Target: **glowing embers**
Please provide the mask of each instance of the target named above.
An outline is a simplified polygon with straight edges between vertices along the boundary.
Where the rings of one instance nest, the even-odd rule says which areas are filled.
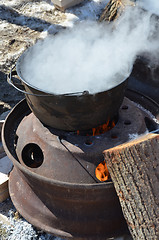
[[[105,161],[101,162],[96,168],[95,173],[97,179],[102,182],[106,181],[110,179],[110,175]]]
[[[77,135],[86,136],[94,136],[98,135],[103,134],[108,131],[112,129],[114,127],[115,127],[116,124],[118,120],[118,116],[117,116],[112,119],[114,120],[109,120],[105,123],[96,127],[97,128],[93,128],[85,131],[81,131],[77,130]]]

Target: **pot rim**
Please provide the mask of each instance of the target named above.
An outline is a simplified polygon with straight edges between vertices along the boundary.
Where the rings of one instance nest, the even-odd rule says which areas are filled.
[[[72,96],[87,95],[95,95],[99,93],[103,93],[113,89],[115,88],[124,82],[128,79],[132,71],[133,67],[133,66],[131,67],[129,71],[129,75],[126,77],[121,78],[121,81],[117,82],[119,83],[112,87],[110,87],[108,88],[99,92],[90,93],[88,90],[84,90],[81,92],[68,93],[58,94],[48,91],[46,91],[35,86],[29,83],[24,77],[22,73],[21,67],[20,67],[23,61],[23,60],[27,54],[28,53],[29,53],[34,46],[34,45],[24,50],[24,52],[22,54],[18,59],[16,65],[16,70],[19,77],[22,82],[23,83],[35,90],[38,91],[39,91],[43,94],[47,94],[55,96]]]

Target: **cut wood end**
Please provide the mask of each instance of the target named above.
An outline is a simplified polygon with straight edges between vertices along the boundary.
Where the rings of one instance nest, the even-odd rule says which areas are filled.
[[[104,156],[105,155],[109,152],[110,153],[116,151],[120,151],[122,149],[126,148],[130,148],[132,146],[148,141],[152,141],[150,140],[155,139],[159,141],[159,134],[158,134],[148,133],[150,134],[146,134],[141,136],[136,139],[130,141],[114,147],[103,151]]]

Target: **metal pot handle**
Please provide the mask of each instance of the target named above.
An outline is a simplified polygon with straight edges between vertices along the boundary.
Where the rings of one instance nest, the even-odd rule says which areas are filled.
[[[46,97],[53,96],[53,94],[46,93],[46,95],[43,94],[43,95],[31,93],[27,92],[24,90],[25,89],[23,85],[24,84],[21,84],[15,83],[13,79],[12,80],[12,76],[17,76],[18,78],[18,75],[16,71],[16,65],[14,65],[11,70],[9,74],[7,76],[7,82],[17,90],[25,94],[30,95],[36,96],[39,97]],[[73,93],[59,94],[57,95],[60,96],[79,96],[88,95],[89,93],[89,91],[85,90],[87,91]],[[20,81],[19,77],[18,80]],[[24,88],[22,89],[20,88]]]
[[[22,84],[15,83],[13,79],[12,80],[12,76],[17,76],[18,77],[16,70],[16,65],[14,65],[11,70],[9,74],[7,76],[7,82],[17,90],[25,94],[34,95],[36,94],[29,93],[24,90],[24,87]],[[18,80],[20,81],[19,77]],[[21,89],[22,87],[23,89]]]
[[[14,65],[11,70],[9,74],[7,76],[7,82],[13,87],[17,90],[25,94],[27,94],[27,92],[26,92],[19,87],[23,87],[24,90],[24,86],[22,84],[14,83],[12,77],[13,76],[18,76],[15,68],[16,65]]]

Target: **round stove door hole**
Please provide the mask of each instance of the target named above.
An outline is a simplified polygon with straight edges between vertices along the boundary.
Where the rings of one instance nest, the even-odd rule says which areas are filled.
[[[25,165],[31,168],[37,168],[41,166],[43,162],[44,158],[43,153],[41,149],[38,145],[33,143],[30,143],[28,144],[23,148],[22,153],[22,159]]]
[[[91,140],[87,139],[84,143],[86,146],[91,146],[93,143]]]

